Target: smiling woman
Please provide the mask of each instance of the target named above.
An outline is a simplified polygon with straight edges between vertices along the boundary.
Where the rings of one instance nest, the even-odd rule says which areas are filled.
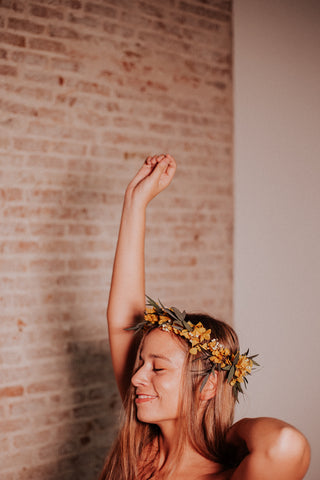
[[[221,480],[301,480],[307,470],[310,456],[308,443],[303,435],[293,427],[279,420],[267,418],[245,419],[232,425],[235,402],[256,362],[247,353],[240,354],[237,335],[229,325],[207,315],[182,313],[175,307],[168,308],[149,299],[151,309],[145,309],[144,272],[144,252],[145,216],[147,204],[170,184],[176,169],[175,160],[169,155],[158,155],[147,159],[126,190],[107,311],[110,346],[115,375],[125,408],[125,420],[111,452],[106,461],[100,480],[214,479]]]

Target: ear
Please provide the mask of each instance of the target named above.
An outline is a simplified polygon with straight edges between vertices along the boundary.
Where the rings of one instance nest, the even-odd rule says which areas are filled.
[[[218,374],[216,371],[214,375],[211,373],[208,378],[204,387],[200,393],[200,401],[207,401],[215,397],[217,388]]]

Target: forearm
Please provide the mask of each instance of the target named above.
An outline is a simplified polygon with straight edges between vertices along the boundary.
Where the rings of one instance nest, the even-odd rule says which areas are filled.
[[[132,192],[128,189],[125,195],[118,240],[115,257],[107,312],[109,331],[123,330],[132,324],[133,317],[143,313],[145,302],[144,242],[145,232],[145,215],[146,207],[133,198]]]

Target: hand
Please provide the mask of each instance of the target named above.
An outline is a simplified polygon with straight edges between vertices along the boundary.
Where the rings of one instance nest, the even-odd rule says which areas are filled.
[[[171,182],[176,170],[176,163],[174,159],[171,155],[168,154],[164,155],[148,156],[143,165],[131,182],[129,183],[126,194],[139,200],[145,206],[157,195],[167,187]]]

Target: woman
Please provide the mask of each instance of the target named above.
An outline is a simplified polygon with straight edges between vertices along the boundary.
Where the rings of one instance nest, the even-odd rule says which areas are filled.
[[[126,419],[101,475],[101,480],[194,479],[239,480],[301,480],[306,473],[309,463],[309,446],[304,436],[294,428],[284,422],[271,418],[244,419],[232,426],[234,403],[255,360],[246,354],[240,356],[237,336],[230,326],[205,315],[189,315],[174,308],[169,309],[148,299],[152,308],[145,313],[144,243],[146,207],[150,201],[170,184],[176,169],[175,160],[169,155],[158,155],[147,159],[126,190],[112,279],[107,313],[111,354],[116,380],[126,409]],[[135,334],[135,325],[142,328],[139,339]]]

